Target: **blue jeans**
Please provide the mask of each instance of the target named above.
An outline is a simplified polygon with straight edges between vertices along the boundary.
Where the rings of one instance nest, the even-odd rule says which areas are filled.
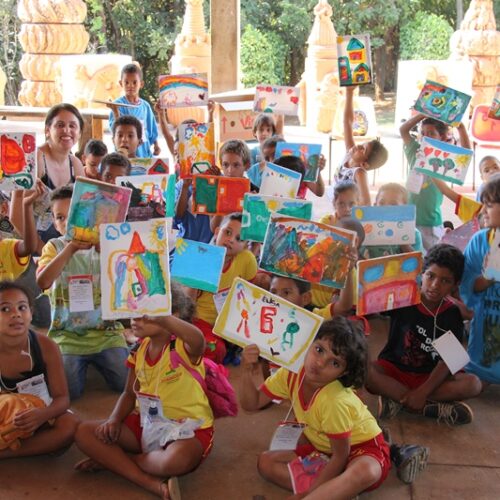
[[[70,399],[75,399],[80,397],[83,392],[86,380],[87,369],[88,365],[93,365],[101,374],[110,388],[114,391],[120,392],[124,389],[127,377],[128,370],[125,364],[128,354],[128,349],[124,347],[108,348],[96,354],[84,355],[77,355],[63,354],[63,363],[69,389]]]

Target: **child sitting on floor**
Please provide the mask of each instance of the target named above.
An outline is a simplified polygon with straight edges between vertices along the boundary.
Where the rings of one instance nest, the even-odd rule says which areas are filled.
[[[333,191],[333,207],[334,211],[333,214],[327,214],[321,217],[319,221],[321,223],[333,226],[341,219],[345,217],[351,217],[353,207],[358,205],[359,195],[359,190],[357,185],[351,181],[344,181],[335,185]]]

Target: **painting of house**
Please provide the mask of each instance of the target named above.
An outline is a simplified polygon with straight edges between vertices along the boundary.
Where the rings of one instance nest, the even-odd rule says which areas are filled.
[[[360,63],[366,61],[366,50],[365,46],[359,38],[352,37],[347,45],[347,49],[348,57],[349,61],[354,62],[358,62]]]
[[[347,86],[365,84],[371,83],[372,77],[372,65],[371,60],[369,35],[358,35],[354,36],[337,36],[338,64],[340,83],[341,86]]]

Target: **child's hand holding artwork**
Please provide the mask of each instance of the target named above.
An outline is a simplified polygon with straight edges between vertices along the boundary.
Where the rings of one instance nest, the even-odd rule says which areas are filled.
[[[26,190],[24,194],[23,201],[24,206],[32,206],[37,200],[42,198],[47,192],[47,188],[40,179],[37,179],[34,189],[30,190]]]
[[[247,346],[243,348],[241,359],[241,363],[244,369],[251,371],[255,371],[257,369],[259,358],[260,350],[256,344],[252,344]]]

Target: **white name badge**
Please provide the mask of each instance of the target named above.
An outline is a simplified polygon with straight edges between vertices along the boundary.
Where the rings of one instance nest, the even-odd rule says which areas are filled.
[[[159,397],[149,394],[141,393],[137,393],[136,397],[139,405],[141,427],[144,427],[147,415],[151,415],[151,409],[153,409],[155,417],[163,418],[163,411],[161,402]]]
[[[424,175],[412,169],[409,173],[406,184],[406,187],[408,191],[414,194],[419,194],[422,188],[424,180]]]
[[[295,450],[299,440],[303,432],[305,425],[297,422],[281,422],[278,426],[274,433],[271,441],[269,451],[281,450]]]
[[[218,313],[220,313],[221,310],[229,293],[230,289],[229,288],[221,291],[213,295],[213,300]]]
[[[450,330],[443,335],[432,342],[433,346],[447,366],[450,371],[453,375],[462,369],[470,362],[470,358],[467,352],[456,337]]]
[[[38,397],[43,400],[48,407],[53,401],[49,393],[47,385],[43,373],[20,382],[16,384],[17,390],[19,393],[26,394],[30,394]]]
[[[92,275],[76,275],[74,276],[70,276],[68,280],[69,296],[69,309],[71,313],[94,311],[93,289],[92,282]]]

